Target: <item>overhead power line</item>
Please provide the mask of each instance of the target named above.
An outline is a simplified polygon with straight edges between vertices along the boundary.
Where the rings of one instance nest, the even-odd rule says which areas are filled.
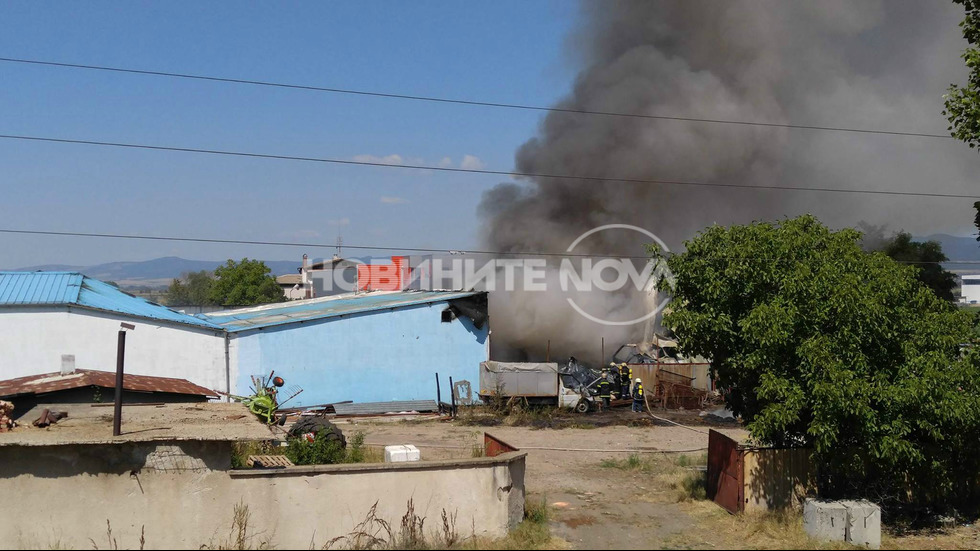
[[[457,173],[463,173],[562,180],[681,186],[698,186],[702,187],[815,192],[938,198],[971,199],[980,199],[980,195],[954,194],[949,193],[815,187],[772,185],[759,185],[728,183],[608,177],[480,169],[474,169],[368,161],[361,161],[331,158],[286,155],[211,149],[115,142],[22,135],[0,134],[0,139],[4,139],[151,150],[279,160],[311,162],[358,166],[364,166]]]
[[[13,234],[70,237],[99,238],[218,244],[253,245],[284,247],[323,248],[335,248],[336,244],[230,239],[190,237],[154,236],[131,234],[96,233],[0,228],[0,234]],[[651,256],[624,254],[598,253],[594,254],[562,252],[514,251],[408,247],[386,246],[352,245],[344,244],[345,248],[357,250],[370,250],[408,253],[412,252],[475,255],[549,257],[620,258],[649,260]],[[823,259],[802,259],[743,257],[733,254],[730,259],[739,261],[750,260],[769,262],[791,261],[796,262],[812,261],[827,262]],[[916,261],[895,260],[895,262],[914,265],[949,264],[980,264],[979,260]],[[666,252],[668,256],[682,254],[674,252]]]
[[[279,88],[361,96],[484,107],[611,117],[691,122],[715,124],[807,130],[929,138],[953,139],[952,135],[921,132],[888,131],[872,129],[736,120],[633,113],[539,106],[535,105],[404,94],[296,84],[171,72],[93,65],[67,63],[29,59],[0,57],[3,62],[143,75]]]
[[[0,234],[17,234],[120,239],[204,243],[273,246],[284,247],[324,248],[336,248],[336,244],[250,240],[185,237],[152,236],[129,234],[94,233],[12,229],[0,229]],[[602,256],[620,258],[648,259],[648,256],[626,255],[605,255],[559,252],[538,252],[498,251],[471,249],[461,249],[350,245],[346,243],[342,246],[346,249],[383,251],[409,253],[415,252],[422,253],[466,254],[475,255],[564,257],[597,257]]]

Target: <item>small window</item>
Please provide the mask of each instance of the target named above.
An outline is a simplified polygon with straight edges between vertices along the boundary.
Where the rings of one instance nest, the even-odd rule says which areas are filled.
[[[446,309],[441,312],[441,321],[444,323],[451,323],[456,317],[452,309]]]

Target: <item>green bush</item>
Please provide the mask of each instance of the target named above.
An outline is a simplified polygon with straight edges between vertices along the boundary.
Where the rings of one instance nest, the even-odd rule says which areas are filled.
[[[832,231],[810,215],[774,223],[708,228],[686,244],[686,251],[666,260],[674,279],[665,281],[674,298],[664,323],[676,331],[684,353],[712,358],[712,370],[731,410],[743,418],[754,439],[765,444],[811,447],[818,471],[820,492],[827,497],[868,497],[884,503],[935,506],[977,505],[980,464],[980,356],[974,351],[961,355],[959,346],[972,338],[971,320],[918,281],[916,267],[898,264],[884,254],[863,252],[859,244],[861,233],[851,229]]]
[[[310,442],[303,437],[289,438],[284,454],[296,465],[310,465],[348,463],[360,463],[365,461],[364,432],[356,432],[349,438],[346,449],[342,447],[338,441],[326,438],[327,432],[321,431],[316,434],[314,441]]]

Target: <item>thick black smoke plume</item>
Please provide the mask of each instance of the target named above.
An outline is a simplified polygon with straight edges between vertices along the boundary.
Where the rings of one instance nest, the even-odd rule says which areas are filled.
[[[963,12],[950,2],[819,2],[678,0],[583,3],[583,25],[568,41],[583,66],[568,96],[557,107],[580,110],[939,133],[947,127],[941,114],[943,90],[966,74],[958,55],[964,46],[957,24]],[[736,184],[973,192],[977,155],[953,140],[715,124],[551,112],[543,119],[538,133],[516,151],[516,169],[525,172],[651,180],[698,181]],[[969,201],[662,185],[543,178],[499,185],[483,198],[486,246],[509,251],[563,251],[580,233],[604,224],[625,223],[647,228],[675,248],[705,226],[776,218],[811,212],[835,227],[866,222],[921,234],[966,229],[972,221]],[[555,293],[497,294],[493,302],[495,352],[506,356],[518,351],[540,358],[549,338],[556,353],[580,353],[598,361],[600,335],[612,342],[642,339],[645,326],[611,328],[592,323],[571,310],[564,297]],[[642,254],[642,237],[626,232],[606,232],[582,244],[594,253]],[[595,297],[592,307],[624,320],[647,308],[646,300],[636,295]]]

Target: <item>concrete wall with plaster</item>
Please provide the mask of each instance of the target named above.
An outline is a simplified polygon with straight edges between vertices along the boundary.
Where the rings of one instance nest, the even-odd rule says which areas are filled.
[[[122,321],[136,325],[136,330],[127,333],[126,372],[131,374],[181,378],[213,390],[226,391],[228,387],[225,360],[224,337],[222,332],[125,316],[74,308],[61,307],[56,309],[23,309],[5,308],[0,320],[0,380],[61,371],[61,355],[75,355],[75,368],[109,371],[115,371],[116,363],[117,333]]]
[[[502,536],[523,517],[525,455],[517,452],[491,458],[399,464],[371,464],[299,467],[283,471],[230,471],[230,444],[218,442],[158,442],[92,446],[0,447],[0,519],[0,541],[13,548],[57,548],[108,547],[105,522],[109,520],[118,548],[138,548],[141,529],[145,529],[146,549],[192,549],[233,541],[232,520],[236,503],[248,504],[250,544],[254,546],[267,541],[279,548],[306,549],[350,533],[376,503],[376,516],[397,528],[411,498],[431,538],[440,530],[442,509],[454,516],[459,536]]]
[[[266,375],[273,369],[291,385],[298,385],[305,390],[289,405],[311,405],[348,400],[359,402],[436,399],[435,373],[439,373],[444,401],[449,402],[449,376],[455,381],[468,380],[475,393],[478,386],[479,364],[488,359],[489,324],[477,329],[470,318],[460,317],[448,322],[442,322],[442,312],[450,305],[447,301],[344,316],[232,334],[231,352],[238,392],[247,392],[251,375]]]

